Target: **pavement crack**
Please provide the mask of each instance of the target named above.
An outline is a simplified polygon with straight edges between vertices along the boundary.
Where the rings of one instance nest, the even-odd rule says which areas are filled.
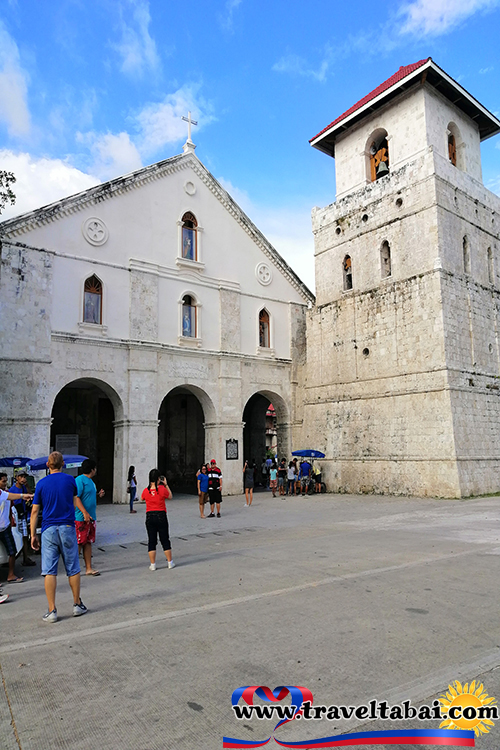
[[[17,744],[20,750],[22,750],[22,748],[19,736],[17,729],[15,720],[9,695],[2,667],[0,662],[0,673],[3,687],[9,710],[11,717],[11,724]]]

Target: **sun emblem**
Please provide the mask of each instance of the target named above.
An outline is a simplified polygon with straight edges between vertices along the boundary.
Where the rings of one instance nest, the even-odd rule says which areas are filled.
[[[459,681],[454,681],[449,687],[447,693],[440,695],[441,713],[445,720],[441,722],[440,727],[453,730],[474,730],[476,736],[487,733],[494,724],[490,717],[498,718],[498,708],[491,705],[497,703],[496,699],[488,696],[482,683],[473,680],[470,684],[466,683],[462,686]]]

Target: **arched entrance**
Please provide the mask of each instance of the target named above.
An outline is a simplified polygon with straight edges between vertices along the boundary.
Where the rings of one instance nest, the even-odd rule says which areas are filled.
[[[115,440],[114,431],[115,409],[109,395],[113,395],[115,401],[119,398],[110,387],[98,380],[80,379],[68,384],[56,395],[52,410],[52,421],[50,437],[50,449],[66,453],[77,453],[95,459],[98,467],[97,485],[105,490],[105,500],[111,502],[113,497],[114,447]]]
[[[204,410],[199,399],[192,390],[185,387],[176,387],[163,400],[159,410],[158,447],[158,468],[165,475],[170,486],[177,491],[197,494],[196,480],[196,473],[205,458],[205,430],[204,425],[205,419]]]
[[[288,457],[288,411],[282,397],[275,393],[264,391],[253,394],[247,402],[244,409],[243,416],[244,427],[243,434],[243,440],[244,460],[255,460],[257,471],[257,477],[260,477],[260,469],[262,461],[266,456],[269,449],[279,460],[283,457]]]

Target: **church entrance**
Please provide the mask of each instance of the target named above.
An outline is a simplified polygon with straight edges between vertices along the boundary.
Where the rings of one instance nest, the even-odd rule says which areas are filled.
[[[244,427],[243,434],[243,447],[244,453],[243,460],[254,461],[256,466],[256,477],[257,483],[262,484],[261,467],[263,460],[269,456],[277,457],[278,461],[284,456],[288,458],[288,437],[286,429],[286,407],[284,401],[278,394],[261,392],[253,395],[248,401],[244,409],[243,416]]]
[[[173,491],[197,494],[196,473],[205,459],[205,443],[204,412],[201,404],[197,397],[187,388],[179,387],[172,390],[164,399],[160,407],[159,414],[158,443],[158,468],[167,478],[168,483]]]
[[[98,381],[81,379],[67,385],[57,394],[52,410],[52,423],[50,437],[50,450],[57,450],[64,454],[79,454],[93,459],[97,462],[98,472],[96,479],[97,487],[105,490],[105,496],[101,502],[113,502],[114,427],[115,413],[112,402]]]

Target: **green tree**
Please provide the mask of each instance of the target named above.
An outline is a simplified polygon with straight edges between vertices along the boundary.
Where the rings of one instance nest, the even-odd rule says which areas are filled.
[[[3,170],[0,170],[0,215],[8,203],[14,206],[16,199],[15,195],[11,187],[16,181],[15,175],[11,172]]]

